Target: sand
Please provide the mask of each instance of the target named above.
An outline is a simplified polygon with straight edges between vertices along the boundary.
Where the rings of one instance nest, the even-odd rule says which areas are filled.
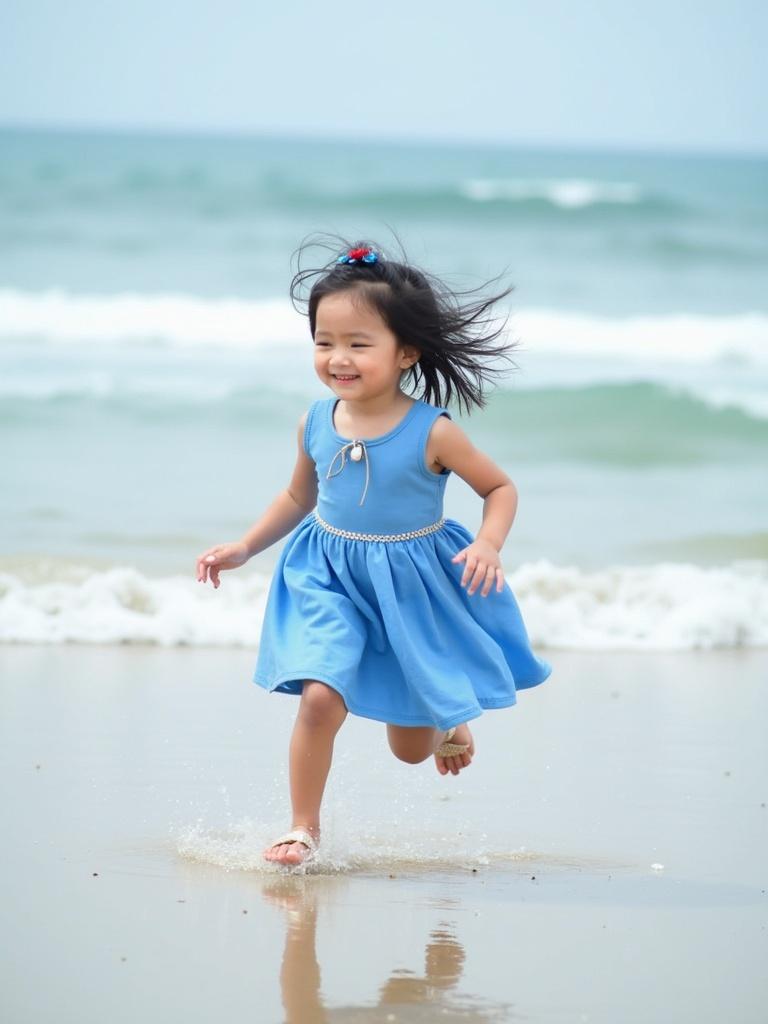
[[[218,1020],[224,1015],[256,1022],[385,1021],[721,1022],[763,1023],[768,1012],[768,781],[766,745],[768,654],[767,650],[650,654],[542,652],[555,666],[552,678],[505,711],[487,713],[473,724],[478,757],[459,778],[438,776],[433,763],[410,767],[393,761],[378,723],[349,718],[340,732],[328,791],[322,857],[305,875],[262,864],[260,849],[287,821],[286,747],[297,699],[263,692],[249,682],[254,651],[136,647],[2,647],[3,883],[2,1019],[10,1024]]]

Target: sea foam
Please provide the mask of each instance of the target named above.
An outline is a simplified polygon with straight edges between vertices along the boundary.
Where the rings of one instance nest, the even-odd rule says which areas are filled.
[[[768,561],[753,560],[712,568],[672,562],[646,566],[616,566],[591,572],[542,560],[522,565],[506,577],[518,600],[532,644],[538,649],[607,650],[677,650],[768,646]],[[0,573],[0,641],[7,643],[136,644],[257,647],[270,578],[261,572],[225,575],[218,590],[185,576],[150,577],[126,566],[94,571],[83,565],[52,568],[47,578],[40,571]]]
[[[252,350],[268,346],[307,345],[309,330],[307,320],[284,299],[204,298],[182,294],[127,293],[103,295],[75,294],[57,288],[36,292],[0,288],[0,339],[32,339],[57,344],[203,346]],[[756,312],[728,315],[677,314],[613,317],[539,308],[513,310],[508,326],[511,337],[519,341],[523,351],[544,354],[587,355],[667,362],[705,363],[724,359],[768,364],[768,315]]]
[[[563,209],[575,209],[604,204],[637,204],[643,199],[643,190],[636,184],[629,182],[606,182],[587,179],[485,179],[469,179],[463,185],[460,192],[468,198],[480,202],[498,201],[519,202],[530,200],[541,200]]]

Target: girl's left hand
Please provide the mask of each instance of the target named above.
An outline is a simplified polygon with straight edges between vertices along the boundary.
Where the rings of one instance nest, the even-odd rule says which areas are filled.
[[[468,594],[472,595],[482,583],[481,597],[486,597],[490,591],[495,579],[497,592],[501,592],[504,586],[504,576],[499,552],[490,542],[482,540],[476,540],[452,557],[452,562],[465,561],[465,568],[461,580],[462,588],[471,579]]]

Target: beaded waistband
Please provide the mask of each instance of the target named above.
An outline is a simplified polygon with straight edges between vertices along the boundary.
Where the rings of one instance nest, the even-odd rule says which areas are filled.
[[[397,534],[380,534],[362,533],[340,529],[329,524],[314,510],[313,514],[315,519],[321,527],[332,533],[349,539],[378,542],[403,541],[423,536],[438,531],[445,523],[445,517],[430,525],[419,529]]]

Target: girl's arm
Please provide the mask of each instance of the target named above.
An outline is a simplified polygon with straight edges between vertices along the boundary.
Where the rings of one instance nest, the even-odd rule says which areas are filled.
[[[261,517],[248,530],[240,541],[216,546],[202,553],[197,559],[197,579],[203,583],[209,577],[215,586],[219,587],[219,574],[221,570],[235,568],[243,564],[252,556],[266,549],[291,531],[315,506],[317,498],[317,479],[314,461],[306,454],[303,445],[304,430],[307,416],[306,411],[300,419],[297,433],[298,453],[291,481],[277,496]]]
[[[434,457],[443,467],[450,469],[467,482],[484,501],[482,524],[473,542],[453,557],[454,562],[465,561],[465,567],[461,581],[462,587],[472,578],[468,593],[473,594],[482,583],[483,589],[480,596],[486,597],[495,582],[498,593],[503,589],[504,579],[499,552],[503,546],[516,515],[518,500],[518,492],[512,480],[486,455],[475,447],[461,428],[452,420],[442,416],[434,422],[430,435],[430,449],[435,452]]]

